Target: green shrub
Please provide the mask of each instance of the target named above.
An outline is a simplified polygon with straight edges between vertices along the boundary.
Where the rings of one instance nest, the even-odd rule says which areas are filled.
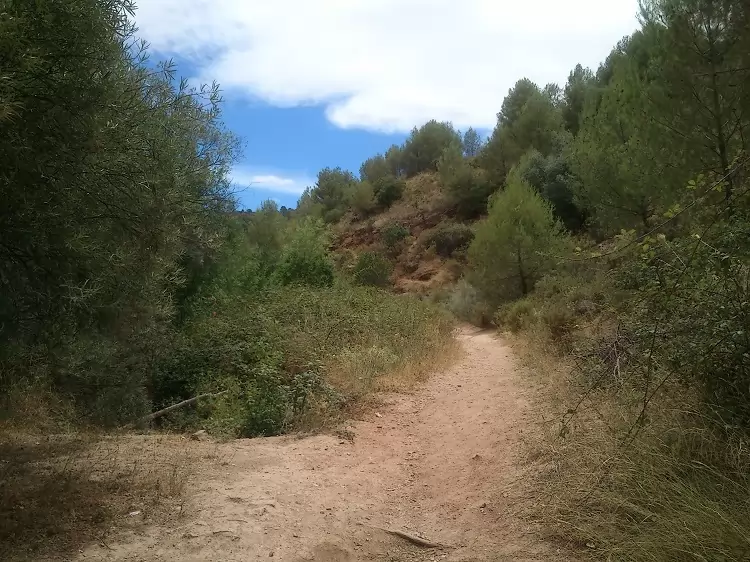
[[[333,168],[326,167],[318,172],[316,184],[312,187],[308,188],[300,199],[300,208],[309,211],[320,212],[324,221],[329,224],[339,222],[345,213],[348,199],[352,190],[356,188],[358,182],[352,173],[339,167]],[[317,204],[321,206],[316,209]]]
[[[393,172],[392,168],[386,160],[385,156],[381,154],[379,154],[364,161],[360,168],[360,180],[363,182],[375,183],[382,178],[391,175],[397,175]]]
[[[193,425],[198,424],[214,434],[232,438],[243,437],[271,436],[281,434],[292,421],[292,408],[289,391],[278,368],[261,362],[255,367],[245,366],[242,378],[238,377],[236,373],[206,378],[202,383],[202,391],[225,392],[220,397],[201,403],[197,415],[203,421],[193,420]]]
[[[392,266],[389,260],[382,255],[376,252],[363,252],[359,256],[353,270],[353,276],[356,283],[362,285],[384,287],[389,284],[389,278],[392,271]]]
[[[498,326],[506,328],[513,332],[518,332],[530,326],[533,320],[535,313],[535,309],[533,303],[528,299],[521,299],[516,301],[503,305],[498,309],[495,316],[495,320]]]
[[[324,255],[317,255],[306,253],[300,250],[296,250],[285,254],[278,266],[275,275],[279,283],[283,285],[300,284],[322,287],[332,286],[334,280],[334,272],[332,262]]]
[[[278,330],[284,333],[281,349],[284,355],[285,371],[299,373],[315,369],[314,365],[324,364],[344,346],[370,346],[376,344],[396,349],[406,341],[416,336],[415,332],[430,330],[433,325],[445,329],[445,318],[439,314],[439,310],[417,300],[394,295],[370,288],[337,282],[332,288],[324,290],[301,286],[276,289],[265,296],[263,308],[268,317],[278,319]],[[287,358],[294,360],[294,365],[287,364]]]
[[[324,211],[322,216],[324,221],[329,224],[335,224],[341,221],[346,212],[344,208],[335,208]]]
[[[220,388],[228,392],[212,401],[201,403],[200,417],[205,419],[200,424],[212,433],[229,437],[248,437],[277,435],[286,431],[307,414],[310,404],[316,402],[338,406],[337,396],[322,378],[320,365],[294,375],[268,364],[261,363],[243,380],[231,375],[204,381],[204,387],[210,389]]]
[[[700,389],[706,403],[726,421],[750,428],[750,372],[747,368],[747,361],[750,356],[750,317],[747,313],[750,301],[750,256],[746,242],[747,225],[750,221],[750,210],[738,208],[733,215],[700,237],[690,236],[668,240],[664,237],[647,237],[637,245],[637,249],[618,271],[618,279],[625,287],[637,286],[639,298],[620,310],[626,325],[632,334],[635,351],[650,358],[674,377],[693,388]],[[644,376],[649,364],[641,364],[634,376]]]
[[[387,209],[394,203],[402,198],[405,187],[405,181],[390,175],[377,180],[374,185],[374,195],[377,205],[382,209]]]
[[[283,334],[256,298],[242,299],[235,296],[220,295],[203,299],[194,306],[194,316],[184,323],[180,332],[175,335],[169,351],[156,366],[152,383],[152,390],[156,406],[165,406],[181,399],[192,397],[200,385],[229,377],[241,381],[247,381],[254,368],[261,364],[278,367],[282,358],[276,349]],[[208,391],[221,391],[225,388],[212,387]]]
[[[409,137],[402,146],[400,158],[404,173],[409,178],[426,171],[436,170],[438,161],[445,150],[452,146],[456,146],[460,152],[462,140],[460,134],[453,128],[452,124],[431,120],[419,128],[414,128]]]
[[[154,392],[162,406],[199,394],[228,391],[225,395],[200,404],[198,410],[183,410],[177,417],[169,415],[169,423],[181,427],[202,426],[213,432],[232,437],[248,437],[283,433],[306,413],[310,402],[327,402],[334,398],[322,380],[319,364],[325,352],[315,334],[309,334],[300,340],[300,325],[296,321],[307,307],[325,297],[330,289],[298,285],[280,288],[256,295],[251,301],[235,297],[208,299],[198,316],[188,322],[165,360],[157,368]],[[304,326],[309,326],[312,319],[306,315]],[[320,318],[318,325],[326,321]]]
[[[566,437],[553,445],[560,448],[554,460],[559,476],[550,481],[550,526],[558,526],[559,535],[594,544],[602,559],[678,561],[689,559],[739,561],[747,558],[750,535],[748,528],[748,431],[750,416],[747,368],[749,322],[744,310],[750,298],[748,287],[747,212],[738,198],[732,213],[723,216],[712,207],[696,211],[697,217],[681,216],[684,222],[693,221],[685,231],[639,238],[628,232],[617,238],[624,248],[602,274],[598,260],[585,260],[586,271],[578,277],[561,272],[541,280],[529,298],[540,305],[539,322],[562,344],[578,336],[575,357],[580,376],[564,406],[577,404],[559,434]]]
[[[250,437],[276,435],[282,433],[289,415],[290,401],[288,388],[283,384],[282,379],[278,370],[261,364],[255,371],[241,398],[245,409],[245,413],[242,428],[242,435]]]
[[[187,322],[166,356],[156,367],[154,395],[158,397],[157,406],[165,406],[202,393],[228,391],[222,396],[207,400],[194,409],[185,409],[163,421],[177,428],[203,427],[215,433],[233,437],[280,434],[317,415],[319,425],[337,417],[346,400],[355,400],[360,392],[370,392],[374,380],[358,381],[364,371],[376,376],[388,374],[390,369],[403,366],[410,357],[428,358],[450,339],[450,320],[436,308],[415,299],[408,299],[368,288],[337,283],[332,287],[323,289],[306,285],[275,287],[246,299],[235,297],[207,298],[194,308],[201,313]],[[332,387],[328,379],[333,376],[339,386],[357,393],[343,395]]]
[[[586,274],[581,276],[562,271],[544,276],[537,283],[534,291],[524,298],[501,305],[496,314],[495,319],[498,324],[514,332],[524,331],[541,335],[562,352],[569,352],[574,344],[580,339],[582,344],[586,345],[586,337],[582,335],[578,337],[576,328],[580,324],[600,318],[617,297],[610,279],[593,269]]]
[[[376,206],[375,195],[375,191],[370,181],[362,181],[351,190],[349,197],[349,204],[359,218],[366,218],[374,211]]]
[[[400,242],[409,236],[410,232],[408,228],[401,224],[393,221],[384,227],[381,232],[381,237],[385,245],[388,249],[392,249]]]
[[[334,272],[328,249],[330,242],[330,238],[326,227],[320,220],[305,216],[300,222],[293,224],[281,252],[281,256],[275,267],[273,277],[276,282],[282,285],[302,284],[317,287],[328,287],[333,284]]]
[[[473,219],[487,212],[488,197],[495,191],[495,187],[488,180],[484,171],[476,167],[468,160],[464,156],[461,145],[453,144],[444,150],[440,158],[438,165],[441,181],[458,216],[465,219]]]
[[[330,289],[321,291],[307,287],[283,289],[268,297],[268,312],[275,318],[283,319],[280,326],[286,335],[282,343],[285,373],[295,373],[289,384],[290,396],[295,396],[295,389],[312,388],[304,413],[293,416],[292,426],[300,419],[305,424],[316,418],[336,419],[343,405],[355,403],[361,396],[395,380],[407,385],[415,383],[450,346],[452,327],[451,317],[439,308],[416,299],[394,295],[374,288],[338,283]],[[319,373],[325,384],[321,389],[305,373]]]
[[[470,226],[459,223],[444,223],[439,226],[426,240],[427,247],[434,246],[437,254],[443,257],[451,257],[455,252],[465,250],[469,247],[474,238],[474,231]]]
[[[497,187],[488,180],[483,170],[471,167],[467,164],[446,185],[449,196],[458,216],[464,219],[475,219],[486,213],[490,196],[496,191]]]

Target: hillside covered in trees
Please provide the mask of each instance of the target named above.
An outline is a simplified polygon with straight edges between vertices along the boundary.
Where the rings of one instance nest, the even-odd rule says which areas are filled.
[[[639,31],[619,42],[597,70],[575,66],[565,85],[538,85],[522,77],[499,105],[497,125],[488,137],[433,120],[414,129],[404,143],[366,160],[358,172],[324,168],[293,211],[267,203],[254,212],[238,213],[228,175],[242,144],[222,123],[220,88],[180,82],[171,63],[155,64],[135,35],[130,0],[1,0],[0,5],[0,294],[0,412],[3,446],[19,460],[0,467],[0,541],[32,550],[40,533],[34,509],[21,513],[26,493],[49,498],[65,490],[26,485],[38,480],[14,439],[92,428],[156,427],[179,431],[202,429],[227,437],[251,437],[332,426],[396,373],[406,389],[450,351],[453,318],[514,332],[574,368],[557,397],[567,413],[545,450],[554,475],[537,483],[544,497],[536,514],[555,538],[574,542],[597,559],[742,561],[750,557],[750,371],[750,177],[750,5],[743,0],[644,0]],[[177,402],[204,398],[152,421],[147,416]]]

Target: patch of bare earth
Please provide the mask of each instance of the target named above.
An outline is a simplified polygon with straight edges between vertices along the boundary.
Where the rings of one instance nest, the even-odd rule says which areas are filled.
[[[461,362],[431,378],[417,393],[385,396],[382,408],[367,414],[367,420],[356,422],[338,436],[286,437],[238,441],[221,445],[217,460],[204,463],[179,517],[165,525],[141,524],[109,537],[106,546],[93,544],[79,553],[78,560],[154,561],[163,560],[200,561],[246,561],[272,558],[294,562],[312,560],[340,562],[360,560],[389,561],[499,561],[566,560],[565,554],[540,539],[539,530],[521,516],[534,494],[526,487],[535,466],[522,462],[525,434],[534,429],[532,403],[537,393],[519,369],[509,347],[491,333],[466,330],[458,337],[465,353]],[[439,548],[424,548],[386,530],[399,530],[443,546]]]

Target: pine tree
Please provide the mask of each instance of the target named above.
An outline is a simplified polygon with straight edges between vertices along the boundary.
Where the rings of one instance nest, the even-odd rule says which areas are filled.
[[[489,301],[495,304],[528,294],[533,288],[537,280],[554,265],[565,245],[566,238],[559,223],[554,219],[551,208],[521,176],[517,170],[513,170],[509,176],[506,188],[492,199],[488,217],[477,225],[475,238],[468,251],[471,283],[480,290]]]

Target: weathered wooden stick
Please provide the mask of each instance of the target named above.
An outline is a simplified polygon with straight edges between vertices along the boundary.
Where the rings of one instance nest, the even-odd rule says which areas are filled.
[[[130,425],[140,425],[149,422],[177,409],[190,405],[204,398],[220,396],[229,392],[228,390],[227,390],[216,393],[207,393],[183,401],[143,417]]]
[[[438,548],[444,548],[444,545],[438,543],[434,543],[417,536],[407,533],[403,531],[379,527],[376,527],[385,532],[402,538],[414,544],[423,548],[437,549]]]

